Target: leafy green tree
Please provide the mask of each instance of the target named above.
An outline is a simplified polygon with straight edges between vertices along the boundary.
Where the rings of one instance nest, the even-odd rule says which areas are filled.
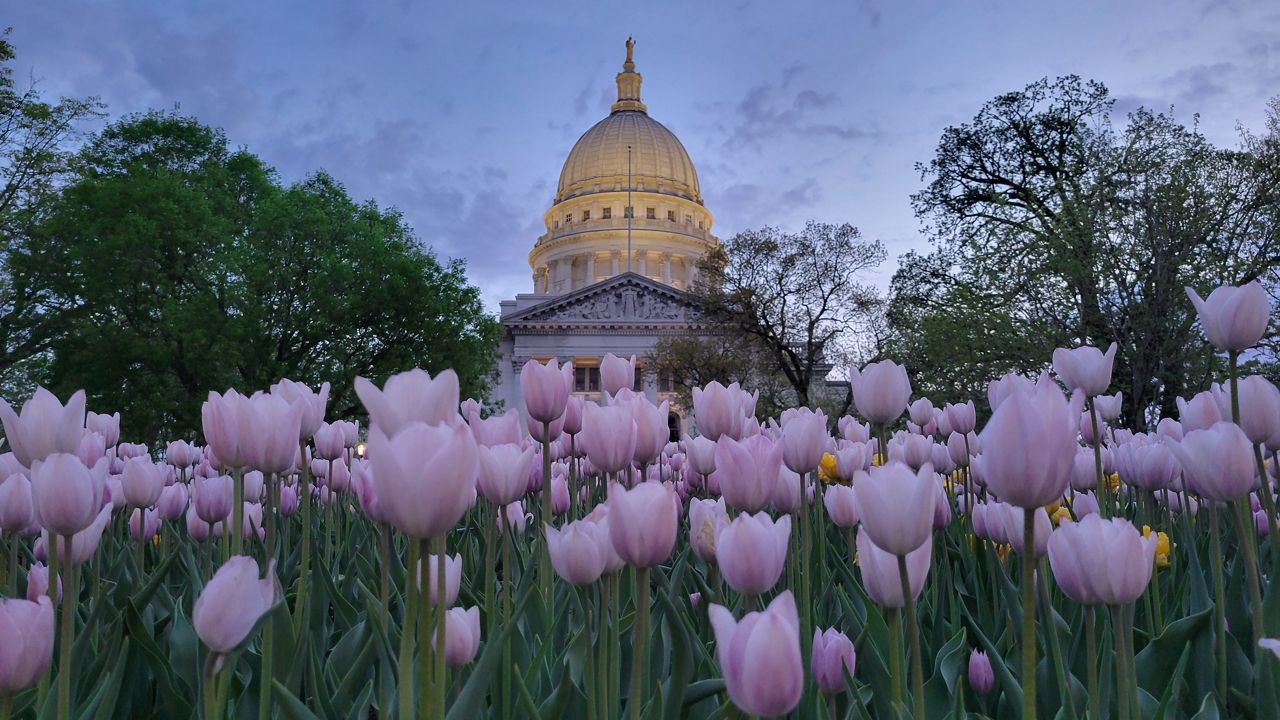
[[[496,338],[496,323],[483,312],[477,290],[467,283],[461,263],[441,264],[413,235],[397,212],[351,201],[342,186],[323,173],[283,188],[272,171],[250,152],[230,149],[222,133],[181,115],[152,113],[124,118],[93,137],[75,160],[76,176],[36,232],[40,251],[27,257],[22,270],[68,325],[52,344],[51,385],[63,393],[84,386],[94,407],[120,411],[127,436],[151,439],[198,429],[200,405],[209,390],[262,388],[282,377],[333,384],[332,411],[342,416],[359,410],[350,385],[355,374],[378,378],[416,365],[434,372],[453,366],[462,378],[464,392],[483,396]]]

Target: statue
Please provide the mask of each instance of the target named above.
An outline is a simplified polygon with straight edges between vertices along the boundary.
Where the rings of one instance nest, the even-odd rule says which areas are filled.
[[[634,64],[633,55],[633,51],[635,44],[633,39],[630,35],[626,41],[626,57],[625,64]]]

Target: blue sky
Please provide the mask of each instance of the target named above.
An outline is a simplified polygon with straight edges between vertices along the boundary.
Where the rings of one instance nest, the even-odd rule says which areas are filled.
[[[914,163],[929,160],[944,127],[971,119],[983,102],[1041,77],[1075,73],[1107,83],[1122,113],[1141,105],[1167,110],[1188,123],[1198,112],[1203,130],[1219,144],[1235,144],[1238,126],[1260,131],[1267,98],[1280,94],[1280,3],[1273,0],[1196,2],[1176,0],[1117,2],[675,2],[449,3],[370,0],[366,2],[25,2],[9,10],[19,78],[33,77],[46,94],[99,95],[113,117],[143,109],[180,107],[264,158],[290,181],[324,167],[356,196],[399,208],[424,241],[446,256],[463,258],[492,310],[500,299],[532,289],[526,257],[540,229],[563,160],[577,137],[608,112],[628,33],[633,35],[649,113],[677,133],[692,156],[719,236],[766,224],[797,228],[807,219],[852,223],[887,245],[890,259],[868,280],[885,287],[901,252],[926,246],[908,199],[922,185]]]

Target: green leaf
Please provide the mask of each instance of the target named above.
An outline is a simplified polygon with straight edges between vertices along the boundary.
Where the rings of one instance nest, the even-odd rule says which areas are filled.
[[[276,708],[287,720],[320,720],[320,718],[310,711],[303,702],[299,699],[277,680],[272,680],[272,686],[273,694],[276,699]]]

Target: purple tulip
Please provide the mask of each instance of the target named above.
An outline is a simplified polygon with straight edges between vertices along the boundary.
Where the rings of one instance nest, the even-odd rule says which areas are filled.
[[[716,442],[724,435],[736,440],[742,438],[742,424],[745,417],[751,413],[744,411],[738,386],[735,382],[727,388],[716,381],[712,381],[702,388],[692,388],[692,399],[696,425],[700,435]]]
[[[698,556],[705,562],[712,564],[716,563],[717,538],[721,529],[729,524],[729,520],[724,499],[720,498],[713,500],[696,498],[691,501],[689,509],[690,535],[690,545]]]
[[[1280,390],[1263,376],[1252,375],[1238,379],[1239,397],[1240,428],[1254,445],[1265,444],[1270,439],[1280,433]],[[1214,385],[1215,394],[1223,419],[1233,418],[1230,385],[1219,386]]]
[[[202,406],[202,426],[205,439],[208,447],[220,462],[220,466],[227,469],[236,468],[244,466],[241,444],[242,437],[248,432],[249,399],[230,388],[225,394],[210,392],[208,398]]]
[[[864,424],[858,423],[856,419],[850,416],[842,416],[837,422],[837,428],[841,436],[846,440],[853,443],[866,443],[870,438],[870,432],[868,427]]]
[[[615,405],[629,408],[636,426],[636,439],[633,454],[634,461],[642,466],[654,463],[660,457],[669,437],[669,401],[665,400],[657,407],[642,395],[633,395],[627,400],[615,399]]]
[[[59,561],[64,567],[68,564],[73,565],[80,565],[90,559],[96,553],[104,530],[111,519],[112,507],[109,505],[102,507],[90,525],[73,535],[69,550],[64,536],[58,538],[58,555]],[[47,530],[42,533],[42,540],[47,548],[50,543]]]
[[[1223,420],[1231,420],[1229,414],[1224,418],[1215,397],[1209,390],[1196,394],[1189,402],[1180,397],[1176,398],[1176,403],[1179,410],[1179,418],[1182,431],[1186,432],[1198,429],[1206,429]]]
[[[1098,395],[1093,398],[1094,405],[1103,421],[1110,422],[1114,421],[1120,417],[1122,408],[1122,393],[1118,392],[1113,395]]]
[[[821,692],[830,695],[840,694],[846,690],[846,670],[849,678],[855,674],[856,656],[852,641],[843,633],[831,627],[825,631],[815,628],[811,656],[811,673]]]
[[[79,447],[85,422],[85,396],[83,391],[76,391],[65,406],[53,394],[41,387],[37,387],[33,397],[24,404],[20,414],[15,414],[8,403],[0,398],[0,419],[3,423],[6,439],[16,458],[24,467],[31,468],[35,462],[43,460],[56,453],[75,453]]]
[[[948,422],[950,423],[952,432],[966,435],[976,429],[976,409],[972,400],[961,404],[953,404],[949,403],[943,408]]]
[[[78,448],[75,454],[87,468],[96,464],[98,460],[106,456],[106,442],[102,435],[96,432],[85,430]]]
[[[823,500],[827,513],[833,524],[842,528],[851,528],[857,525],[860,518],[854,487],[842,485],[828,485],[823,492]]]
[[[1022,554],[1024,551],[1024,526],[1026,509],[1003,503],[988,506],[988,513],[994,508],[999,511],[999,516],[1004,525],[1004,535],[1015,553]],[[1052,531],[1052,524],[1044,508],[1035,508],[1033,524],[1033,551],[1035,557],[1040,558],[1047,552],[1050,535]],[[988,514],[987,521],[992,522],[992,516]]]
[[[1096,496],[1090,493],[1077,493],[1072,496],[1072,511],[1077,519],[1081,519],[1090,514],[1099,514],[1100,510]]]
[[[513,409],[501,415],[492,416],[488,418],[481,418],[477,415],[468,418],[468,423],[478,444],[484,446],[493,446],[507,444],[520,444],[521,438],[520,413]]]
[[[1127,520],[1120,518],[1104,519],[1092,513],[1076,523],[1064,524],[1050,536],[1048,554],[1055,579],[1067,597],[1084,604],[1128,605],[1143,594],[1153,573],[1156,536],[1145,537]]]
[[[279,490],[278,505],[278,511],[282,517],[290,517],[298,512],[300,501],[298,494],[297,486],[290,484],[282,484]]]
[[[41,562],[36,562],[28,569],[26,597],[28,601],[36,602],[42,597],[47,597],[49,593],[49,574],[47,566]],[[56,602],[62,602],[62,582],[60,577],[57,577]]]
[[[849,373],[854,405],[858,412],[873,423],[886,425],[897,420],[905,410],[912,391],[905,367],[888,360],[869,364],[860,371],[856,368],[851,368]]]
[[[1255,346],[1266,332],[1270,314],[1269,295],[1257,280],[1238,287],[1223,285],[1213,290],[1207,299],[1203,299],[1189,286],[1186,291],[1198,314],[1203,331],[1212,345],[1219,350],[1230,352],[1239,352]]]
[[[452,607],[456,602],[461,586],[462,562],[460,554],[451,556],[446,555],[444,561],[444,572],[445,576],[444,591],[445,607]],[[424,560],[420,560],[415,575],[420,576],[425,566],[427,574],[427,601],[433,605],[437,604],[439,583],[438,578],[439,565],[438,556],[434,554],[428,554]]]
[[[870,466],[872,458],[872,448],[866,443],[851,443],[850,445],[836,451],[836,474],[841,481],[848,483],[852,482],[857,473],[866,471]]]
[[[919,427],[923,427],[935,422],[934,407],[932,403],[928,398],[923,397],[917,399],[909,404],[907,408],[908,416],[911,422]]]
[[[775,522],[767,513],[761,512],[754,515],[742,513],[722,528],[716,538],[716,555],[721,572],[725,580],[734,590],[745,595],[760,595],[774,586],[780,577],[787,555],[791,526],[791,516],[784,516]]]
[[[573,382],[573,363],[567,363],[561,366],[554,357],[544,365],[536,360],[529,360],[523,367],[519,375],[526,415],[532,420],[545,425],[561,418],[564,414]]]
[[[548,524],[544,526],[552,568],[566,582],[577,585],[585,585],[595,582],[604,571],[612,550],[607,528],[592,521],[582,520],[569,523],[559,530]]]
[[[252,557],[235,556],[228,559],[216,572],[195,601],[192,618],[195,631],[204,644],[216,653],[225,654],[233,650],[244,641],[257,622],[276,603],[277,595],[274,561],[270,563],[265,577],[259,579],[259,565]]]
[[[282,396],[257,393],[242,407],[244,424],[239,446],[243,464],[264,473],[281,473],[292,467],[298,450],[300,428],[305,408],[303,401],[291,403]]]
[[[771,497],[771,505],[779,513],[789,514],[798,512],[801,504],[801,476],[783,465],[779,470],[779,475]]]
[[[31,483],[23,474],[12,474],[6,479],[0,482],[0,531],[16,534],[30,526],[36,520]]]
[[[376,425],[386,437],[392,438],[405,428],[418,423],[429,425],[454,424],[460,422],[458,377],[453,370],[444,370],[434,378],[424,370],[416,369],[390,376],[381,390],[366,378],[356,377],[354,386],[357,394],[369,414],[371,426]]]
[[[827,419],[821,411],[813,411],[803,406],[784,420],[782,428],[783,456],[785,465],[794,472],[802,474],[812,472],[817,469],[830,439],[827,429]]]
[[[514,502],[524,495],[529,471],[535,455],[536,448],[531,445],[523,450],[519,444],[511,443],[487,447],[483,445],[478,446],[479,473],[477,481],[477,488],[481,495],[494,504],[505,505]]]
[[[993,668],[986,653],[979,651],[975,648],[971,652],[968,664],[968,680],[970,688],[976,692],[984,695],[990,692],[994,687],[995,681]]]
[[[601,360],[599,368],[601,387],[603,391],[611,396],[616,396],[621,389],[635,390],[636,356],[632,355],[628,361],[616,356],[612,353],[606,353]]]
[[[323,423],[330,387],[328,382],[322,383],[319,394],[304,383],[283,379],[270,387],[271,394],[282,398],[290,404],[299,404],[302,409],[302,415],[297,440],[308,440],[316,434]]]
[[[108,461],[104,458],[91,469],[85,467],[76,456],[63,453],[48,455],[45,460],[36,462],[32,469],[32,499],[36,517],[42,527],[61,536],[72,535],[88,527],[94,520],[102,504]]]
[[[1087,346],[1072,349],[1060,348],[1053,351],[1053,368],[1068,390],[1080,390],[1088,397],[1095,397],[1104,394],[1110,385],[1115,354],[1118,346],[1113,342],[1105,353],[1095,347]]]
[[[616,473],[630,467],[634,456],[637,432],[633,412],[625,405],[600,406],[589,402],[584,408],[584,425],[577,441],[592,464],[602,473]]]
[[[870,538],[866,530],[866,519],[857,532],[856,541],[859,568],[865,590],[874,602],[884,608],[902,608],[905,604],[903,597],[897,557],[877,546]],[[909,588],[913,598],[918,597],[928,574],[932,550],[932,537],[928,536],[923,544],[906,555],[906,560]]]
[[[43,596],[34,601],[16,599],[0,600],[0,696],[6,696],[24,689],[34,684],[50,665],[54,641],[54,610],[48,598]]]
[[[982,432],[982,473],[988,487],[1003,501],[1025,508],[1043,507],[1059,499],[1067,488],[1077,450],[1076,435],[1080,411],[1053,385],[1043,382],[1030,394],[1015,392],[1001,403]]]
[[[192,491],[192,505],[197,516],[205,522],[219,522],[229,517],[234,503],[234,494],[233,479],[229,476],[218,476],[213,478],[195,477],[191,483]]]
[[[716,654],[730,699],[741,710],[749,714],[770,717],[786,715],[798,705],[804,689],[804,672],[799,640],[799,621],[793,596],[789,590],[778,595],[763,612],[748,613],[741,621],[735,621],[729,610],[719,604],[711,604],[709,614],[716,640]]]
[[[102,436],[106,447],[114,447],[119,444],[120,432],[120,412],[111,415],[87,412],[85,422],[85,428]]]
[[[415,422],[400,429],[393,438],[388,438],[378,426],[370,429],[368,448],[380,511],[386,515],[388,522],[411,537],[421,539],[437,537],[453,528],[469,508],[474,497],[478,470],[478,451],[470,431],[464,424],[430,425]]]
[[[473,661],[478,651],[481,635],[479,607],[466,608],[457,607],[447,610],[445,617],[445,661],[450,668],[459,668]],[[436,636],[433,630],[432,641],[434,646]]]
[[[326,423],[322,422],[312,437],[315,447],[316,455],[323,460],[333,460],[343,457],[345,450],[345,435],[343,427],[337,423]]]
[[[715,455],[716,471],[713,475],[727,504],[739,510],[747,512],[758,512],[768,505],[776,487],[783,458],[783,446],[762,435],[756,435],[739,442],[725,435],[718,440]]]
[[[684,443],[688,463],[695,473],[704,476],[709,475],[715,471],[715,464],[716,442],[705,436],[700,436],[692,438],[686,437]]]
[[[126,502],[129,506],[147,508],[155,504],[165,486],[165,466],[156,464],[148,457],[134,457],[126,461],[121,481]]]
[[[873,467],[867,477],[859,479],[855,487],[862,527],[877,546],[891,554],[905,556],[923,545],[931,535],[938,487],[932,468],[927,464],[917,472],[900,463],[891,462],[887,465]]]
[[[568,511],[571,503],[571,499],[569,490],[567,473],[559,472],[561,473],[553,472],[551,487],[551,505],[553,514],[558,515],[562,515]]]
[[[154,510],[139,507],[134,509],[130,517],[129,526],[130,537],[135,541],[145,543],[150,541],[158,532],[161,524],[161,520]]]
[[[1252,446],[1249,440],[1238,426],[1228,422],[1217,422],[1209,428],[1187,432],[1181,442],[1168,442],[1167,446],[1180,462],[1188,488],[1197,494],[1223,502],[1231,502],[1247,496],[1257,479]]]
[[[627,563],[636,567],[651,567],[662,562],[671,554],[677,536],[677,499],[673,491],[662,483],[642,482],[628,491],[615,483],[610,488],[608,502],[610,539],[616,553]]]

